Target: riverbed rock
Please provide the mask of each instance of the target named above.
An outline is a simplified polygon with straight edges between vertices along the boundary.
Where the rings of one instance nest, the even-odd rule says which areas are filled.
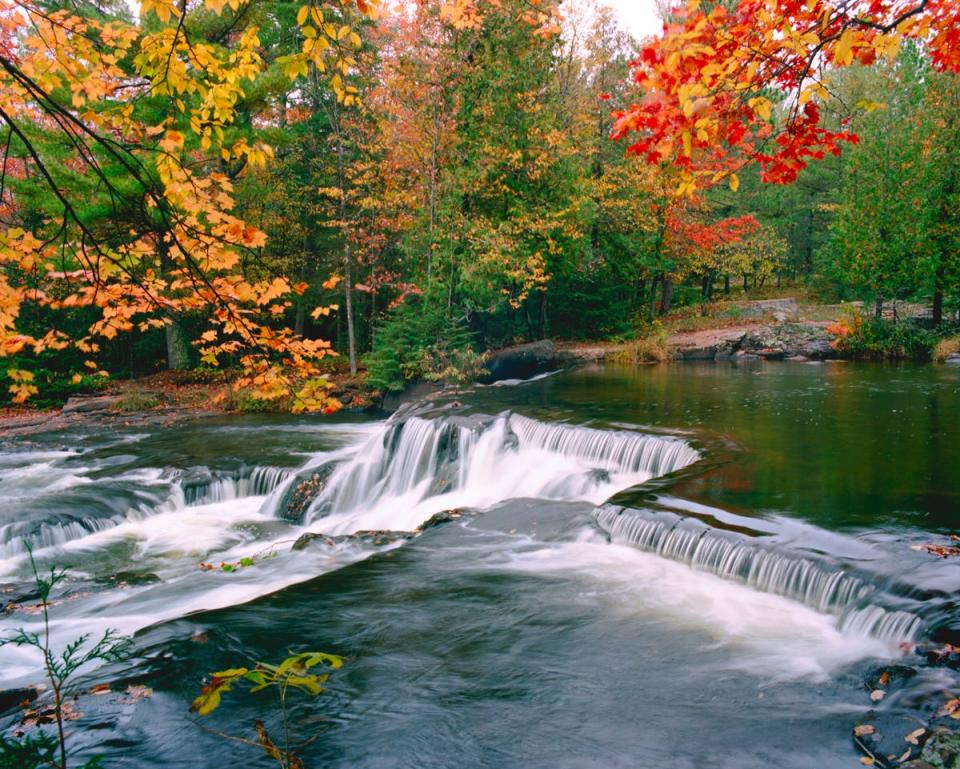
[[[484,385],[506,380],[522,380],[568,367],[576,362],[576,356],[559,350],[551,340],[542,340],[487,353],[483,366],[489,372],[478,381]]]
[[[944,362],[949,365],[956,365],[960,366],[960,354],[954,354],[956,355],[951,355],[946,358]]]
[[[112,411],[117,409],[121,400],[121,395],[92,395],[76,396],[69,398],[62,408],[61,413],[65,415],[81,413],[88,413]]]
[[[960,732],[947,729],[940,729],[927,739],[922,749],[921,758],[934,769],[960,769]]]

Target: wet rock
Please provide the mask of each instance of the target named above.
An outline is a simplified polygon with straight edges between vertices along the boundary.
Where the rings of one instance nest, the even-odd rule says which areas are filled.
[[[395,412],[405,404],[413,403],[436,396],[444,388],[441,384],[433,382],[420,381],[412,382],[402,391],[395,393],[385,393],[381,405],[382,409],[389,412]]]
[[[917,675],[917,669],[906,665],[896,664],[876,668],[867,676],[864,683],[867,690],[872,691],[879,689],[888,689],[902,684]]]
[[[488,373],[480,379],[481,384],[489,384],[500,381],[515,379],[521,380],[567,367],[575,362],[576,356],[559,351],[553,342],[549,340],[540,341],[511,347],[487,354],[484,365]]]
[[[320,466],[302,471],[285,492],[278,506],[279,516],[286,520],[294,522],[300,522],[310,505],[325,488],[338,463],[331,462]]]
[[[36,688],[28,687],[0,691],[0,713],[5,713],[21,706],[25,703],[30,703],[37,699],[39,693]]]
[[[360,531],[353,534],[332,536],[320,533],[309,532],[302,535],[292,544],[291,551],[303,551],[315,542],[328,546],[349,543],[357,543],[379,547],[391,544],[401,540],[408,540],[414,537],[415,533],[411,532],[382,530],[384,531]]]
[[[922,760],[935,769],[960,769],[960,732],[953,731],[948,729],[941,729],[933,733],[924,744],[921,755]]]
[[[69,398],[62,408],[61,413],[64,415],[83,413],[103,412],[116,410],[120,404],[121,396],[117,395],[95,395],[91,396],[76,396]]]
[[[960,365],[960,354],[955,354],[957,355],[952,355],[946,358],[945,363],[949,365]]]
[[[123,571],[103,577],[97,579],[98,582],[114,585],[122,584],[136,586],[154,584],[161,582],[161,578],[154,573],[146,572]]]
[[[312,543],[317,540],[321,540],[323,544],[331,545],[335,544],[335,539],[324,534],[312,533],[305,533],[296,540],[292,546],[291,550],[296,551],[303,551]]]
[[[453,510],[444,511],[435,514],[429,519],[418,527],[417,532],[422,532],[432,528],[435,528],[462,518],[467,514],[467,510],[455,509]]]

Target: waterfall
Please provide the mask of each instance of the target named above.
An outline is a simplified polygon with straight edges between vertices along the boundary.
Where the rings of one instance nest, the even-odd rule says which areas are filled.
[[[507,499],[530,497],[548,499],[581,500],[599,504],[616,492],[696,462],[700,455],[682,440],[622,431],[610,431],[558,424],[547,424],[506,412],[496,417],[479,416],[429,419],[413,416],[388,424],[330,474],[304,511],[303,518],[308,524],[323,518],[323,530],[329,533],[348,533],[364,529],[411,530],[438,511],[459,507],[485,508]],[[290,497],[289,485],[274,497],[275,514],[289,518],[279,497]]]
[[[873,636],[890,641],[909,641],[916,637],[922,626],[920,618],[911,612],[887,609],[869,601],[884,599],[877,586],[827,559],[777,548],[740,533],[715,529],[700,521],[668,513],[628,509],[606,504],[594,512],[596,523],[615,541],[624,543],[726,579],[739,582],[757,590],[793,599],[819,611],[838,615],[838,627],[845,632]]]
[[[290,470],[272,466],[254,466],[231,472],[213,471],[203,466],[186,470],[141,470],[121,475],[100,484],[80,472],[49,495],[40,495],[32,507],[22,511],[15,520],[0,526],[0,559],[24,554],[28,544],[36,550],[62,546],[69,542],[112,528],[126,521],[141,520],[156,515],[248,497],[268,496],[293,474]]]

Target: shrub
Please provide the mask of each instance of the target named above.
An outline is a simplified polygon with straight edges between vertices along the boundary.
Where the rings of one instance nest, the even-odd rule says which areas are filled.
[[[954,336],[941,339],[936,345],[933,352],[933,359],[938,362],[944,362],[951,356],[960,354],[960,336]]]
[[[673,356],[669,341],[669,335],[666,329],[659,323],[655,323],[650,333],[646,336],[628,343],[624,350],[615,357],[618,362],[634,364],[655,362],[660,363],[669,361]]]
[[[457,382],[471,381],[482,372],[482,364],[473,346],[473,336],[463,321],[449,316],[446,307],[433,307],[421,297],[411,297],[393,310],[378,330],[373,351],[365,359],[371,386],[386,391],[400,391],[411,381],[422,379],[430,381]]]
[[[833,345],[840,353],[851,358],[865,360],[904,360],[927,361],[931,359],[938,339],[937,333],[909,321],[891,321],[873,318],[866,318],[859,312],[855,310],[827,329],[835,338]]]

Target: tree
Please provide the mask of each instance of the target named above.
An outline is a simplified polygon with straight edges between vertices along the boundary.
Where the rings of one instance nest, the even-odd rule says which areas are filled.
[[[264,60],[257,28],[244,22],[253,7],[234,0],[211,0],[196,6],[162,0],[141,3],[141,25],[82,5],[78,12],[41,2],[1,0],[0,11],[0,119],[3,123],[4,171],[0,194],[8,213],[0,239],[0,354],[11,355],[73,346],[92,355],[107,341],[133,329],[168,328],[174,365],[181,363],[180,321],[187,313],[205,317],[199,349],[205,362],[216,364],[223,356],[237,358],[246,372],[240,383],[254,387],[258,398],[275,399],[297,387],[296,408],[330,408],[316,363],[331,349],[326,341],[306,339],[275,323],[298,292],[285,278],[248,279],[243,266],[265,246],[264,233],[234,215],[234,180],[248,169],[263,165],[273,153],[267,144],[239,130],[238,119],[252,91],[269,78],[303,76],[312,69],[329,74],[329,87],[341,103],[352,101],[343,79],[356,63],[351,53],[362,41],[342,16],[353,6],[361,13],[371,10],[363,0],[351,6],[308,4],[301,7],[292,26],[298,49],[269,63]],[[25,303],[63,314],[87,307],[97,312],[86,333],[77,339],[55,328],[42,336],[22,333],[17,323]],[[14,369],[17,400],[28,398],[36,389],[28,370]]]
[[[641,92],[639,100],[617,114],[617,136],[634,136],[630,150],[654,163],[669,161],[682,169],[680,192],[688,193],[724,179],[708,168],[692,168],[694,155],[718,159],[733,155],[762,166],[765,181],[792,183],[810,161],[841,152],[841,146],[854,140],[852,132],[823,125],[821,104],[830,95],[832,71],[857,63],[869,66],[880,59],[895,60],[901,41],[908,38],[924,42],[936,70],[960,72],[960,6],[950,0],[873,0],[837,3],[830,0],[743,0],[735,3],[690,1],[685,9],[673,13],[665,25],[664,35],[644,47],[634,63],[633,77]],[[740,184],[735,174],[730,176],[731,187]]]

